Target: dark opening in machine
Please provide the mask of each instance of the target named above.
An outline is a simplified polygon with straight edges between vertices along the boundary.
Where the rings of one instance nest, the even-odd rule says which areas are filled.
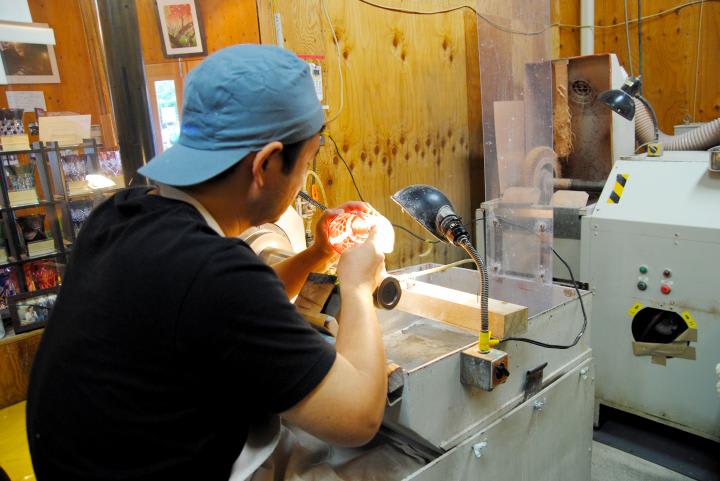
[[[680,315],[676,312],[646,307],[637,313],[632,322],[632,332],[634,340],[638,342],[653,343],[669,343],[674,341],[680,335],[688,329],[687,325]]]

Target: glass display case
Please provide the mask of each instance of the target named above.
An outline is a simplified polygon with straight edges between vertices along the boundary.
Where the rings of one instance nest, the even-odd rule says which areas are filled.
[[[92,139],[87,139],[79,146],[61,147],[55,142],[33,143],[31,150],[7,152],[0,151],[0,160],[3,175],[0,180],[0,312],[5,318],[14,298],[20,296],[28,297],[32,293],[56,288],[60,285],[64,268],[82,226],[93,208],[114,192],[124,187],[120,157],[117,151],[105,150]]]

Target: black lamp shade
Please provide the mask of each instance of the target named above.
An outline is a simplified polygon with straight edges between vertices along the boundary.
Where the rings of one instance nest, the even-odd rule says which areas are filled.
[[[616,113],[628,120],[632,120],[635,115],[635,103],[633,97],[623,90],[608,90],[600,94],[598,99],[610,107]]]
[[[437,189],[429,185],[415,184],[402,189],[394,194],[391,198],[407,213],[411,216],[435,237],[440,240],[447,242],[446,236],[440,229],[440,221],[449,214],[456,215],[453,207],[451,203],[445,195]]]
[[[598,97],[599,100],[611,108],[615,112],[628,120],[633,120],[635,113],[635,103],[634,98],[637,97],[642,85],[642,81],[640,77],[628,77],[625,81],[620,89],[608,90],[601,93]]]

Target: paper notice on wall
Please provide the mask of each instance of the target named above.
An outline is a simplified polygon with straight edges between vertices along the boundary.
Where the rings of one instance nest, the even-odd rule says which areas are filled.
[[[284,38],[282,28],[282,21],[280,13],[275,13],[273,16],[276,35],[276,42],[278,47],[284,48]]]
[[[315,92],[319,101],[322,101],[323,97],[322,69],[320,65],[310,62],[308,62],[312,80],[315,88]]]
[[[91,134],[90,115],[74,115],[70,116],[61,116],[39,117],[40,140],[44,142],[50,142],[54,141],[58,142],[60,146],[70,146],[82,144],[83,140],[90,138]]]
[[[42,91],[7,91],[6,94],[9,108],[13,108],[17,109],[21,108],[26,112],[34,112],[36,107],[45,110],[46,110],[46,106],[44,94]]]

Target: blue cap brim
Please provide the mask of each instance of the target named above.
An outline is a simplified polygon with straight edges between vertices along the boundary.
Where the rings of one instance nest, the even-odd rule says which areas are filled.
[[[152,159],[148,164],[138,169],[139,173],[156,182],[172,186],[188,186],[201,183],[218,175],[233,166],[251,152],[251,148],[246,148],[215,150],[204,150],[196,149],[177,143]]]

